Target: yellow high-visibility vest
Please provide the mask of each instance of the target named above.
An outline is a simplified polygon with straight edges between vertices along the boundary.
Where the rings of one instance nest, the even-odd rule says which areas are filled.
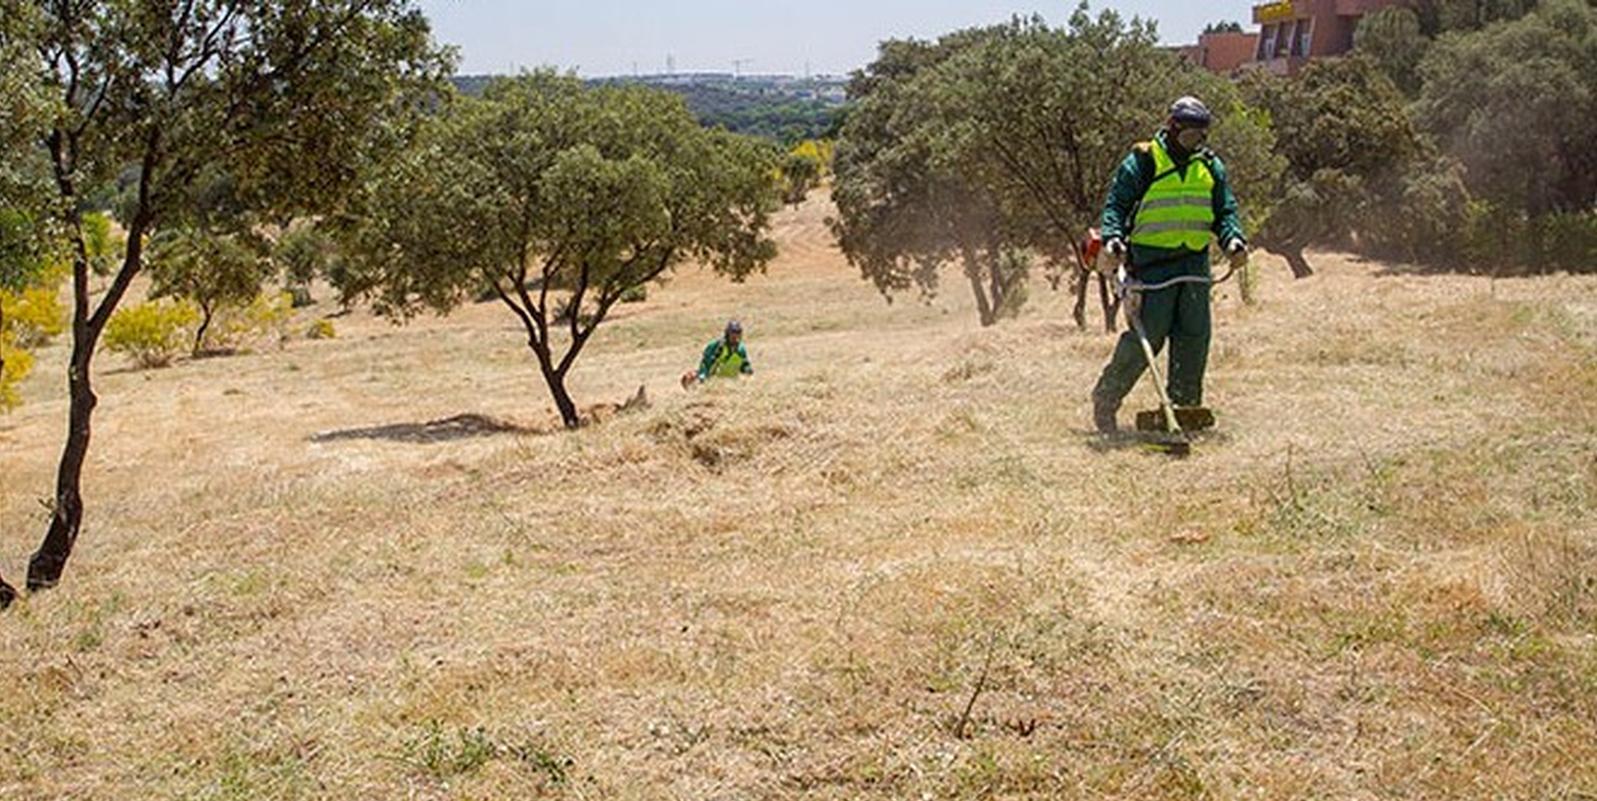
[[[1215,219],[1213,207],[1213,192],[1216,181],[1206,159],[1196,156],[1189,161],[1184,171],[1178,168],[1160,141],[1156,139],[1149,144],[1155,165],[1155,179],[1146,192],[1138,208],[1129,240],[1132,245],[1169,249],[1205,250],[1209,244]]]

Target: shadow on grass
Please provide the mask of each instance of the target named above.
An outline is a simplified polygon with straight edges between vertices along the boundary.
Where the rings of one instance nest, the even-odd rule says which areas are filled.
[[[424,423],[404,423],[322,432],[311,436],[309,441],[321,443],[361,440],[373,440],[420,444],[433,444],[506,434],[536,434],[542,431],[480,414],[465,414]]]
[[[1094,452],[1102,454],[1123,451],[1141,451],[1150,455],[1161,456],[1170,455],[1164,445],[1175,440],[1163,434],[1123,430],[1117,434],[1105,435],[1083,429],[1080,433],[1087,447]],[[1185,435],[1193,449],[1216,448],[1230,443],[1231,437],[1223,432],[1211,430]]]

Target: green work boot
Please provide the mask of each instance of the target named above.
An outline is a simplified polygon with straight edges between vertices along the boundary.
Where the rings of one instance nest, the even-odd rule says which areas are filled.
[[[1093,401],[1093,420],[1095,429],[1099,434],[1110,435],[1118,433],[1118,424],[1116,418],[1119,404],[1094,396]]]

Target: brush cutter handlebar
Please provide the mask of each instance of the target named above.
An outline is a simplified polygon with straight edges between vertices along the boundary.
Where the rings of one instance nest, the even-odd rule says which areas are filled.
[[[1122,296],[1131,293],[1141,293],[1157,291],[1181,284],[1199,284],[1218,285],[1226,282],[1233,278],[1237,270],[1234,266],[1218,279],[1208,276],[1180,276],[1161,282],[1153,284],[1146,284],[1132,280],[1128,271],[1123,266],[1119,278],[1119,289]]]

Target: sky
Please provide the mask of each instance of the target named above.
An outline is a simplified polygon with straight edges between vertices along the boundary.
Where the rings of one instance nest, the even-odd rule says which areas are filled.
[[[732,72],[734,60],[745,60],[744,73],[845,74],[871,61],[880,39],[909,37],[930,38],[954,29],[1004,21],[1014,14],[1040,13],[1052,23],[1062,24],[1076,6],[1075,0],[676,0],[587,0],[583,2],[535,2],[507,0],[418,0],[432,21],[436,39],[459,47],[461,74],[500,73],[548,65],[590,76],[663,73],[671,56],[678,72],[701,71]],[[1103,8],[1158,20],[1161,37],[1167,43],[1191,43],[1207,22],[1225,19],[1249,22],[1253,0],[1093,0],[1093,11]]]

